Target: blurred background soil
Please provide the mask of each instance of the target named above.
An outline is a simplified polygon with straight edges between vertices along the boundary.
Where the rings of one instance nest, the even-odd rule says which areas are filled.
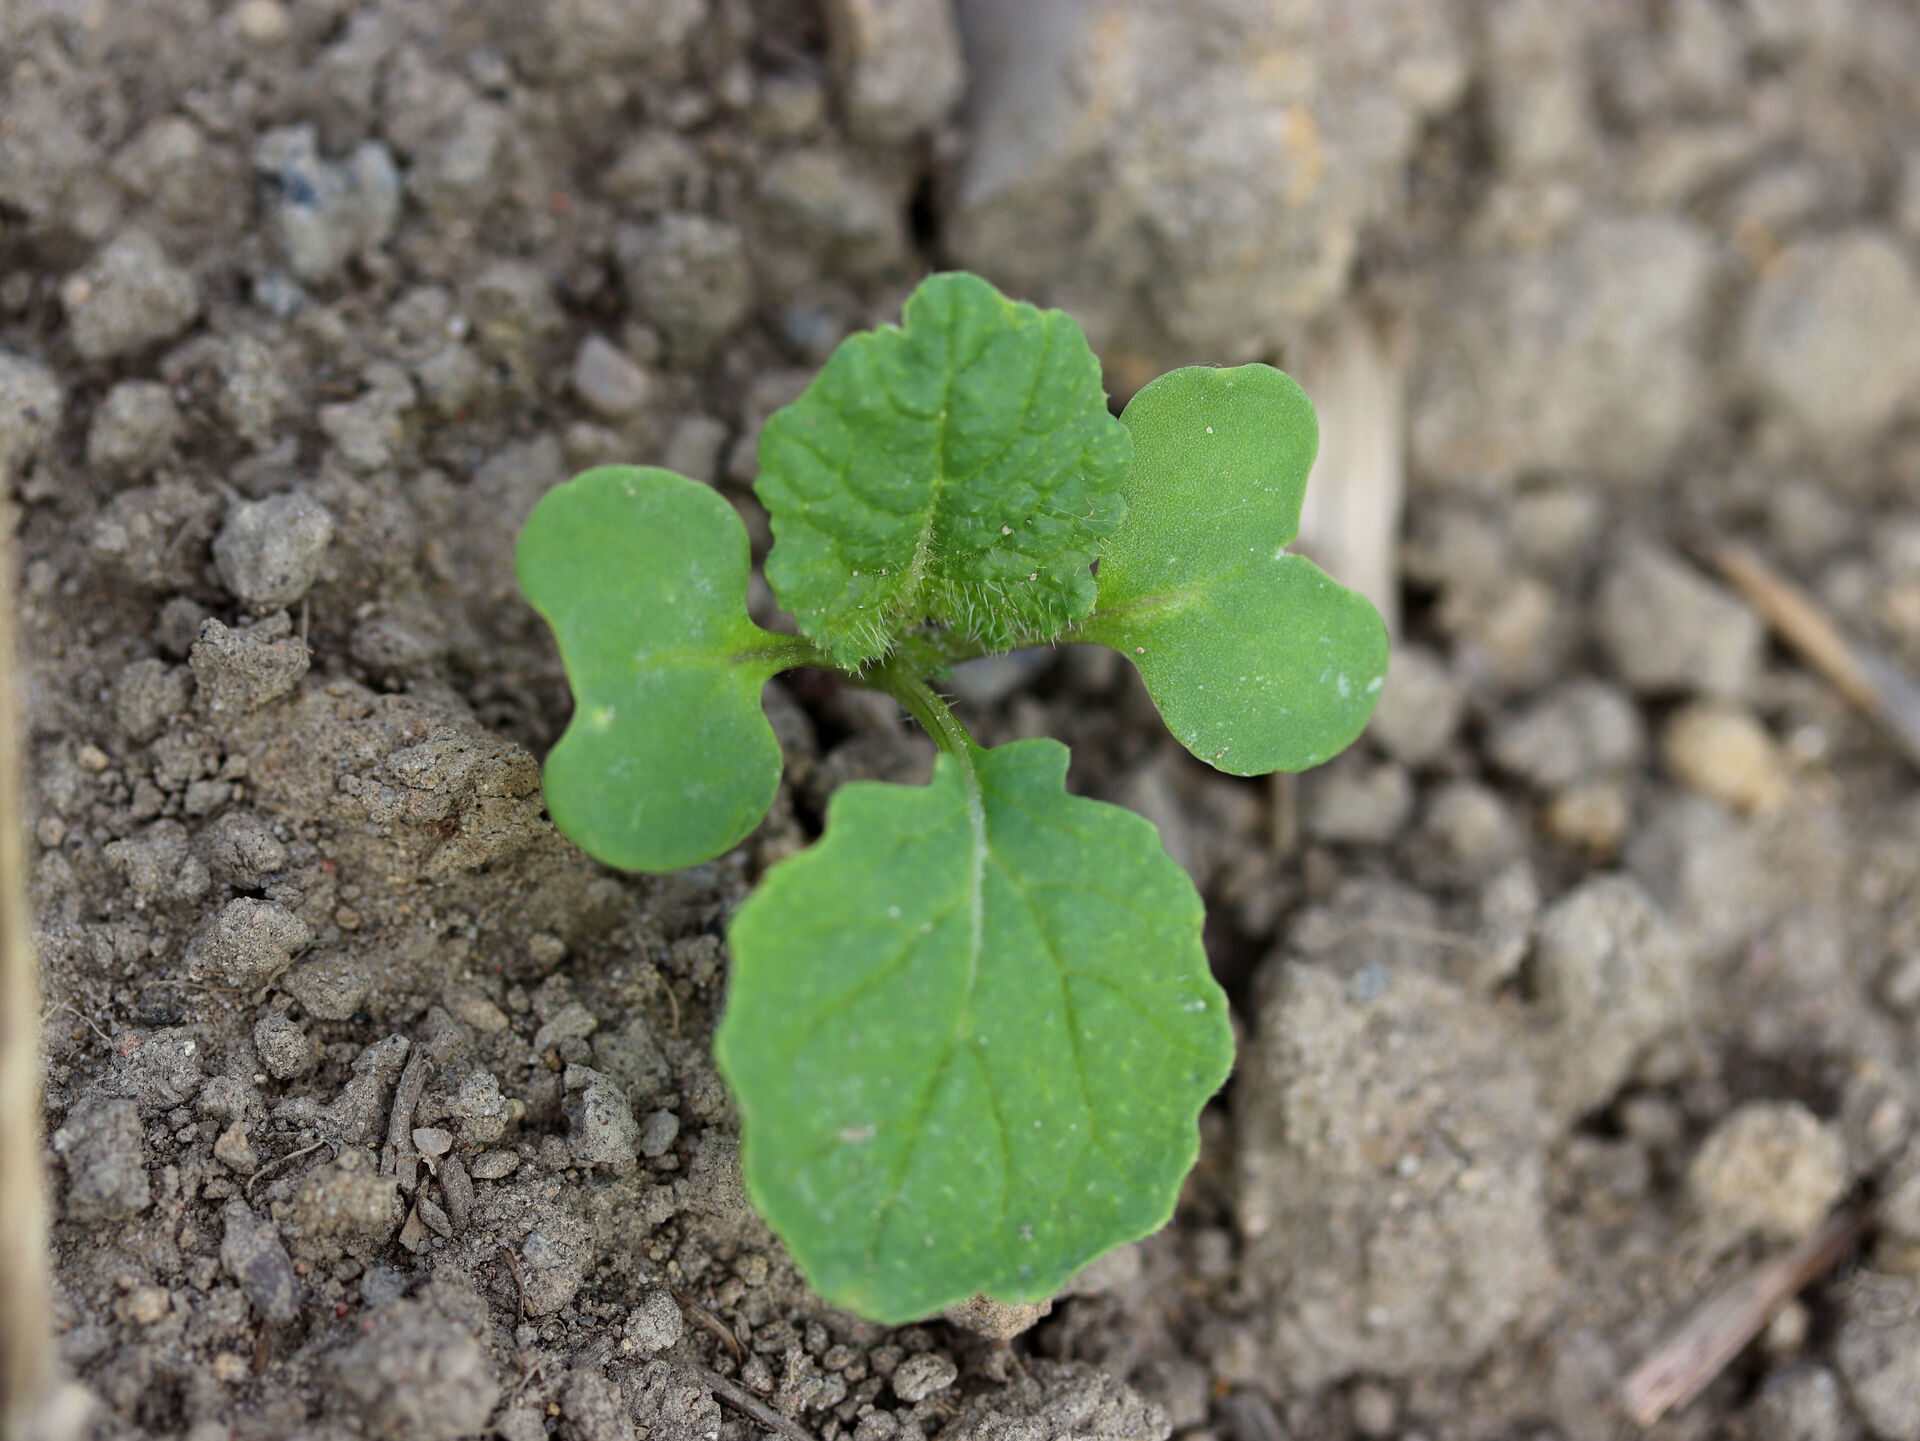
[[[1920,1439],[1920,797],[1909,762],[1697,559],[1703,541],[1746,543],[1860,641],[1920,675],[1920,11],[1899,0],[1181,0],[11,0],[0,8],[0,468],[18,564],[56,1277],[50,1321],[66,1386],[35,1426],[42,1437],[969,1441],[1611,1438],[1629,1427],[1621,1381],[1703,1299],[1860,1205],[1872,1229],[1656,1436]],[[725,980],[724,921],[764,868],[810,840],[838,783],[924,776],[931,754],[889,702],[806,675],[768,687],[789,776],[769,821],[738,852],[678,876],[629,878],[595,868],[544,820],[536,763],[568,717],[554,648],[512,586],[512,540],[537,496],[590,463],[660,462],[721,488],[764,553],[768,525],[751,494],[757,430],[849,331],[892,318],[918,275],[957,264],[1082,320],[1119,399],[1172,364],[1268,359],[1306,379],[1327,433],[1308,546],[1395,617],[1399,641],[1379,715],[1352,753],[1295,783],[1231,779],[1185,756],[1117,655],[1043,650],[966,667],[953,686],[983,740],[1052,733],[1074,746],[1073,786],[1148,814],[1208,898],[1210,952],[1236,1003],[1243,1047],[1174,1225],[1103,1262],[1011,1342],[954,1321],[879,1329],[814,1300],[740,1191],[734,1113],[707,1051]]]

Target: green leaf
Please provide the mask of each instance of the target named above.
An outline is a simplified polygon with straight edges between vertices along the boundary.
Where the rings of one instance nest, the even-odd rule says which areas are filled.
[[[750,560],[747,534],[731,504],[710,488],[661,469],[613,466],[587,471],[541,498],[521,535],[516,558],[520,589],[554,631],[575,697],[574,718],[544,764],[547,809],[561,830],[596,859],[627,870],[668,871],[710,859],[744,839],[765,813],[777,791],[783,756],[758,700],[766,678],[792,663],[791,645],[751,624],[744,605]]]
[[[776,595],[808,634],[845,666],[856,667],[883,656],[906,629],[929,618],[997,646],[1048,639],[1092,609],[1094,547],[1120,520],[1130,444],[1126,430],[1107,412],[1098,363],[1069,316],[1009,301],[976,275],[953,273],[929,276],[906,302],[903,328],[885,326],[844,340],[802,397],[770,418],[760,437],[758,493],[769,512],[776,540],[765,570]]]
[[[745,1179],[753,1199],[822,1296],[880,1322],[905,1323],[980,1292],[1008,1302],[1047,1298],[1091,1257],[1164,1224],[1197,1151],[1196,1115],[1231,1067],[1227,1001],[1210,975],[1200,937],[1202,902],[1149,823],[1125,810],[1065,793],[1066,749],[1046,739],[942,758],[927,787],[853,783],[834,794],[823,840],[773,870],[732,922],[733,978],[715,1053],[741,1107]]]
[[[1189,367],[1165,374],[1138,391],[1121,418],[1135,440],[1125,521],[1101,548],[1096,611],[1073,635],[1107,644],[1133,660],[1174,736],[1196,756],[1231,774],[1305,770],[1331,757],[1356,739],[1377,702],[1388,656],[1385,626],[1368,600],[1340,586],[1305,559],[1282,552],[1297,534],[1301,504],[1318,437],[1313,409],[1296,381],[1269,366],[1254,364],[1228,369]]]

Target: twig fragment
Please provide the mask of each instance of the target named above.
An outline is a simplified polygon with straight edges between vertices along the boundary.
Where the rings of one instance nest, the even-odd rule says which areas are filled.
[[[812,1434],[768,1405],[763,1400],[735,1382],[705,1367],[690,1363],[683,1363],[709,1387],[718,1399],[725,1402],[759,1425],[790,1441],[818,1441]]]
[[[1696,546],[1699,552],[1811,667],[1859,709],[1875,720],[1916,767],[1920,767],[1920,686],[1889,658],[1845,636],[1813,598],[1773,570],[1751,549],[1731,542],[1707,541]]]
[[[382,1169],[395,1176],[401,1189],[411,1194],[418,1184],[419,1154],[412,1139],[412,1119],[425,1086],[430,1063],[422,1046],[416,1043],[411,1049],[395,1089],[390,1115],[386,1149]]]
[[[737,1362],[744,1362],[745,1350],[732,1331],[717,1315],[682,1290],[670,1287],[671,1294],[685,1317],[722,1342],[732,1354]]]
[[[1700,1306],[1622,1381],[1620,1394],[1626,1412],[1644,1428],[1697,1397],[1800,1290],[1829,1270],[1856,1243],[1868,1225],[1868,1211],[1838,1211],[1816,1233],[1790,1251],[1758,1265]]]
[[[332,1143],[324,1139],[274,1159],[261,1166],[246,1183],[247,1198],[251,1200],[254,1187],[268,1175],[289,1163],[325,1146],[331,1148]]]

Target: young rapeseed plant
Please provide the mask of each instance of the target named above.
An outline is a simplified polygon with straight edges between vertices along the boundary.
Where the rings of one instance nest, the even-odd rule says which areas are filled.
[[[1266,365],[1175,370],[1141,389],[1117,421],[1107,411],[1098,364],[1071,318],[1007,300],[978,276],[930,276],[907,302],[903,324],[848,337],[805,393],[765,425],[756,487],[775,530],[766,578],[802,635],[767,633],[747,618],[748,538],[732,507],[712,489],[658,468],[604,467],[583,474],[541,500],[518,545],[519,583],[555,632],[576,698],[575,718],[545,764],[546,801],[558,827],[599,860],[629,870],[668,871],[713,858],[747,837],[776,796],[782,756],[758,699],[768,677],[813,665],[894,696],[931,734],[941,753],[929,786],[851,783],[833,795],[821,841],[772,869],[731,921],[733,972],[715,1053],[741,1110],[748,1192],[823,1297],[881,1322],[906,1323],[980,1292],[1005,1302],[1045,1299],[1091,1258],[1163,1225],[1197,1153],[1197,1114],[1232,1066],[1227,1003],[1206,965],[1200,897],[1142,817],[1065,791],[1066,748],[1047,738],[979,748],[932,686],[954,662],[1019,646],[1081,640],[1108,645],[1134,662],[1174,735],[1200,759],[1235,775],[1306,769],[1350,744],[1374,707],[1386,665],[1386,633],[1370,604],[1289,553],[1318,436],[1313,410],[1295,381]]]

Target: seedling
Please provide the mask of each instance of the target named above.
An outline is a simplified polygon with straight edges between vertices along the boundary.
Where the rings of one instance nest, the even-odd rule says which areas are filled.
[[[656,468],[592,469],[544,497],[519,541],[519,583],[556,634],[577,702],[572,723],[545,763],[546,802],[557,825],[594,857],[619,868],[663,872],[711,859],[746,838],[776,797],[782,756],[759,702],[764,681],[790,667],[817,666],[892,696],[927,729],[941,751],[930,785],[849,784],[832,796],[820,841],[771,869],[731,922],[732,978],[715,1054],[741,1110],[744,1178],[754,1202],[824,1298],[878,1321],[902,1324],[980,1292],[1005,1302],[1045,1299],[1094,1256],[1164,1225],[1197,1152],[1197,1114],[1232,1066],[1228,1008],[1201,947],[1202,900],[1142,817],[1065,791],[1066,748],[1046,738],[980,748],[934,687],[954,662],[1016,647],[1079,640],[1108,645],[1134,662],[1172,731],[1195,756],[1238,776],[1308,768],[1348,745],[1371,713],[1385,669],[1386,635],[1373,607],[1282,547],[1293,539],[1318,430],[1296,382],[1266,365],[1171,371],[1140,390],[1117,421],[1108,411],[1097,361],[1067,315],[1008,301],[981,278],[933,275],[907,301],[903,324],[849,337],[802,396],[766,423],[756,485],[775,532],[765,574],[800,635],[764,631],[747,616],[748,538],[731,504],[709,487]]]

